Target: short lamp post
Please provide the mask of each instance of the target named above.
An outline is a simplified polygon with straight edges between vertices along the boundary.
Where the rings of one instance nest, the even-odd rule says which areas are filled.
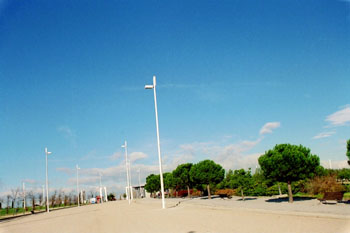
[[[47,148],[45,148],[46,162],[46,202],[47,214],[49,211],[49,194],[48,179],[48,155],[49,155],[53,152],[49,152]]]
[[[131,195],[130,195],[131,193],[130,186],[129,169],[128,162],[127,145],[127,140],[126,142],[125,140],[124,145],[120,146],[125,149],[125,157],[126,167],[127,183],[127,190],[126,188],[127,193],[126,193],[129,204],[130,204],[131,200]]]
[[[77,197],[78,207],[80,206],[80,200],[79,195],[80,197],[79,186],[79,172],[80,168],[77,164],[76,166],[77,178],[77,191],[76,189],[77,193]]]

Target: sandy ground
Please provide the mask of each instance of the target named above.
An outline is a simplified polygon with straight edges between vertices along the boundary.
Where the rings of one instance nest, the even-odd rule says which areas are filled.
[[[83,233],[136,232],[182,232],[186,233],[201,232],[299,232],[326,232],[335,233],[350,232],[349,204],[325,205],[316,205],[311,201],[296,202],[292,204],[276,202],[267,202],[263,199],[253,199],[243,202],[237,199],[225,200],[205,200],[167,199],[167,209],[161,209],[161,201],[153,199],[142,199],[128,205],[127,201],[119,201],[54,211],[48,213],[37,214],[0,222],[0,233],[74,233],[79,232]],[[303,208],[310,211],[302,211]],[[332,211],[326,211],[328,207]]]

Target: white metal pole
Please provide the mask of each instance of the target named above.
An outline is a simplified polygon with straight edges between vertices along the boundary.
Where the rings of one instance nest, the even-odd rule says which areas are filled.
[[[77,193],[77,197],[78,207],[80,206],[80,201],[79,194],[80,196],[79,187],[79,172],[78,172],[80,168],[79,169],[78,165],[76,165],[77,177],[77,188],[76,189]]]
[[[45,148],[46,160],[46,204],[47,212],[49,212],[49,199],[48,192],[49,194],[48,189],[48,152],[47,148]]]
[[[23,205],[24,211],[25,213],[26,205],[26,197],[25,188],[25,184],[23,181],[22,185],[23,183]]]
[[[160,146],[160,141],[159,130],[158,115],[157,106],[156,89],[156,76],[153,76],[153,82],[154,96],[155,110],[156,120],[157,138],[158,150],[159,164],[160,178],[161,186],[162,204],[162,208],[165,209],[165,203],[164,186],[163,179],[162,164]]]
[[[133,200],[133,190],[131,180],[131,161],[129,158],[129,164],[128,162],[129,167],[128,165],[129,173],[129,178],[130,192],[131,200]]]
[[[104,187],[105,197],[105,202],[107,202],[108,201],[107,196],[107,192],[106,187]]]
[[[100,203],[103,203],[103,198],[102,195],[103,197],[102,191],[102,187],[101,176],[102,176],[100,172],[99,176],[100,174]]]
[[[139,174],[139,198],[141,198],[141,189],[140,176],[140,169],[138,170]]]
[[[125,194],[127,194],[127,198],[130,205],[130,185],[129,180],[130,182],[129,177],[128,165],[127,150],[127,141],[125,141],[124,145],[121,147],[124,147],[125,151],[125,156],[126,166],[127,182],[127,191],[126,189],[127,193]]]

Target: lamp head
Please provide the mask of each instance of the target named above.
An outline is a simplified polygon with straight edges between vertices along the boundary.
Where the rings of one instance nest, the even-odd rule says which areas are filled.
[[[145,89],[153,89],[155,87],[152,85],[145,85]]]
[[[45,148],[45,152],[48,156],[49,155],[53,152],[49,152],[47,148]]]

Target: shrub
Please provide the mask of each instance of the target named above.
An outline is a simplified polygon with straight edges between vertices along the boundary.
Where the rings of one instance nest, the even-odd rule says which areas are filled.
[[[193,188],[193,192],[191,194],[192,197],[198,197],[202,195],[202,192],[200,190],[194,189]]]
[[[235,195],[236,191],[233,189],[220,189],[216,191],[215,194],[216,195],[218,195],[222,197],[224,196],[231,197],[234,195]]]
[[[306,187],[308,193],[311,194],[315,195],[320,193],[331,192],[344,191],[344,187],[336,181],[336,176],[334,175],[329,175],[331,176],[316,177],[308,182],[307,186]]]
[[[277,185],[277,183],[267,188],[266,193],[267,196],[278,195],[279,195],[278,183]],[[288,188],[286,183],[280,183],[280,187],[282,195],[284,193],[288,193]],[[293,188],[293,184],[292,182],[292,186]]]

